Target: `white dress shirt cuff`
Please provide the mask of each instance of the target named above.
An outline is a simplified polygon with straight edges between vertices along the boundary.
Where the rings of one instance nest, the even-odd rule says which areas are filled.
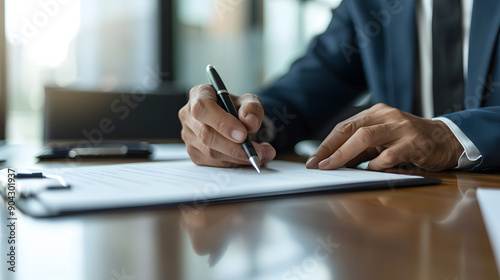
[[[449,119],[444,117],[436,117],[431,120],[436,120],[444,122],[449,128],[460,143],[464,149],[464,151],[461,155],[455,168],[458,169],[464,169],[471,168],[476,165],[478,160],[480,160],[482,156],[479,150],[474,144],[462,131],[458,126]]]

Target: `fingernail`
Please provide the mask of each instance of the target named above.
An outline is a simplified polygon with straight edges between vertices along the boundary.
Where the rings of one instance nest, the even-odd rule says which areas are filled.
[[[307,167],[312,168],[316,168],[318,163],[318,158],[316,156],[312,156],[307,160],[306,165]]]
[[[245,133],[243,131],[239,130],[232,130],[231,133],[231,137],[237,141],[239,142],[243,142],[245,139]]]
[[[326,168],[328,166],[329,162],[329,161],[330,160],[326,159],[322,161],[318,164],[319,169],[320,168]]]
[[[248,114],[245,118],[247,121],[251,123],[256,127],[259,125],[259,120],[257,116],[253,114]]]

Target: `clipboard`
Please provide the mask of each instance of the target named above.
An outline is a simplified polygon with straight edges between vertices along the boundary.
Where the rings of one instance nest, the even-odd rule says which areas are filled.
[[[250,167],[232,168],[221,168],[197,166],[189,160],[183,161],[131,163],[122,164],[78,167],[59,170],[59,174],[50,174],[50,170],[25,173],[17,179],[20,193],[16,202],[19,208],[26,214],[37,217],[45,217],[106,210],[145,207],[172,206],[183,207],[189,205],[204,205],[208,203],[221,203],[285,197],[323,192],[327,193],[385,189],[440,184],[442,180],[417,176],[343,168],[338,170],[324,171],[306,169],[304,164],[281,161],[272,161],[263,168],[261,175]],[[0,172],[0,182],[5,182],[4,172]]]

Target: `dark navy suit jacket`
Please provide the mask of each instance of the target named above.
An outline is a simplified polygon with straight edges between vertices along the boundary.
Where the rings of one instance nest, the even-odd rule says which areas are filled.
[[[373,104],[382,102],[407,112],[412,112],[414,107],[415,83],[415,75],[418,51],[416,24],[416,1],[406,0],[344,0],[333,12],[332,20],[326,31],[313,40],[305,56],[294,63],[289,72],[259,95],[267,115],[274,121],[278,132],[274,144],[278,149],[308,138],[323,127],[324,121],[349,104],[362,93],[371,91]],[[476,170],[500,167],[500,45],[499,38],[500,16],[500,0],[475,0],[471,22],[468,73],[465,85],[465,110],[444,115],[455,123],[476,146],[483,156],[481,162],[472,169]]]

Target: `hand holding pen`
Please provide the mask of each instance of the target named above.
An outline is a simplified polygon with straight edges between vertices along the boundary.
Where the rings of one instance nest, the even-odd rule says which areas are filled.
[[[264,115],[264,111],[258,97],[252,94],[246,94],[240,97],[228,94],[233,100],[237,113],[237,118],[232,115],[219,105],[217,101],[217,94],[213,87],[205,84],[193,87],[190,92],[188,103],[179,111],[179,117],[183,126],[181,135],[187,147],[188,152],[193,162],[199,165],[226,167],[234,167],[251,164],[247,155],[242,147],[242,143],[247,139],[249,133],[256,133],[261,126]],[[251,142],[262,165],[274,159],[276,151],[270,144]]]

